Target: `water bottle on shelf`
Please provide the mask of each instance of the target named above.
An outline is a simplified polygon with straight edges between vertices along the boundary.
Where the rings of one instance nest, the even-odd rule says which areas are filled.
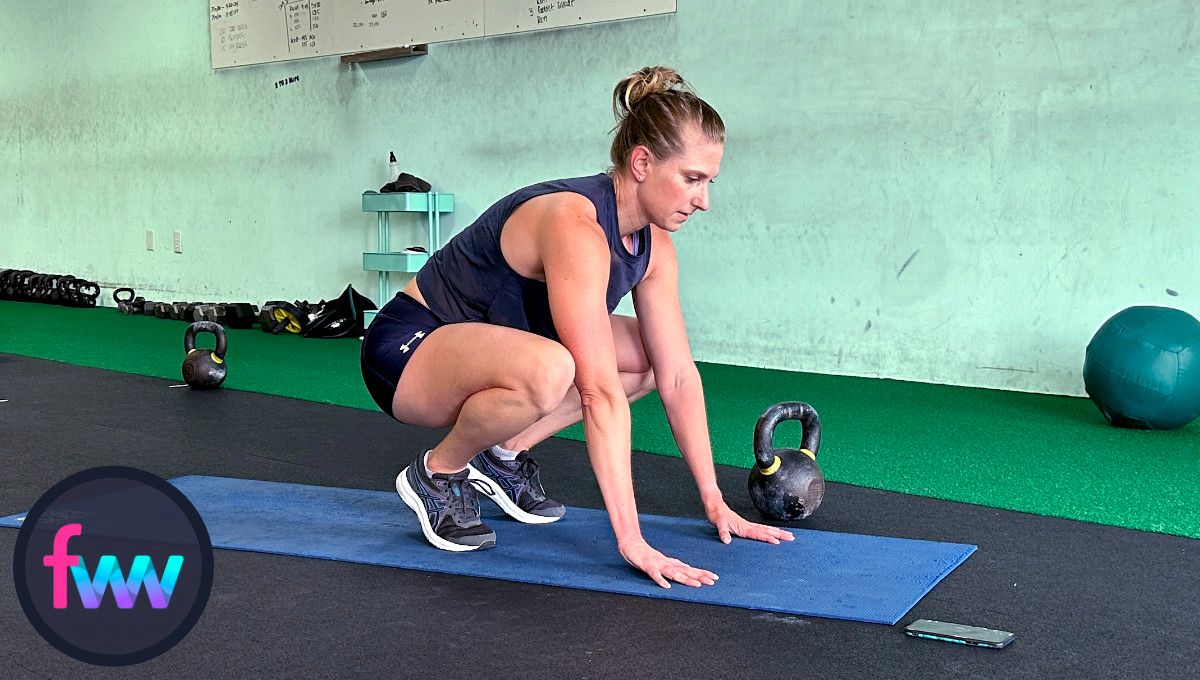
[[[388,175],[387,182],[392,182],[396,180],[400,173],[400,171],[398,163],[393,150],[393,152],[389,152],[388,171]]]

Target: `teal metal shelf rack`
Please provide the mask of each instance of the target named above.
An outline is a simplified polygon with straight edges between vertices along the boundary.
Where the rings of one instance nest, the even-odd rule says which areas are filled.
[[[363,252],[363,270],[378,272],[378,303],[381,308],[391,299],[389,274],[393,272],[416,273],[441,243],[440,228],[440,215],[454,212],[454,194],[434,192],[424,193],[381,193],[370,191],[362,193],[362,211],[377,213],[377,252]],[[390,216],[392,212],[424,213],[426,217],[426,227],[428,239],[427,253],[408,250],[394,252],[390,248]],[[366,321],[369,325],[374,312],[368,312]]]

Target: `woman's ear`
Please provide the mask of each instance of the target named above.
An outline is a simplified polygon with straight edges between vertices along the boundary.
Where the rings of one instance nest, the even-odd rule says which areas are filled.
[[[653,160],[653,156],[645,145],[637,145],[630,153],[630,170],[633,177],[636,181],[640,182],[645,180]]]

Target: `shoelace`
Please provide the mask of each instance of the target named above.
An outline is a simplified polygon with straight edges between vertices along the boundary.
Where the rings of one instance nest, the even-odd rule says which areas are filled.
[[[526,485],[529,495],[533,497],[536,501],[542,501],[547,499],[542,490],[538,468],[539,467],[535,460],[530,456],[526,455],[522,460],[516,469],[516,473],[526,481]]]
[[[480,514],[477,494],[481,492],[490,495],[490,489],[477,479],[449,479],[448,483],[449,499],[449,511],[456,524],[463,526],[473,522],[478,522]]]

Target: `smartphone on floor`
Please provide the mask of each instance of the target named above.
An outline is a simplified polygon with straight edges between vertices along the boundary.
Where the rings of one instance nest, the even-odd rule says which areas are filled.
[[[1015,634],[1011,632],[924,619],[920,619],[909,624],[904,631],[909,636],[931,639],[962,644],[992,648],[1002,648],[1009,644],[1014,638]]]

